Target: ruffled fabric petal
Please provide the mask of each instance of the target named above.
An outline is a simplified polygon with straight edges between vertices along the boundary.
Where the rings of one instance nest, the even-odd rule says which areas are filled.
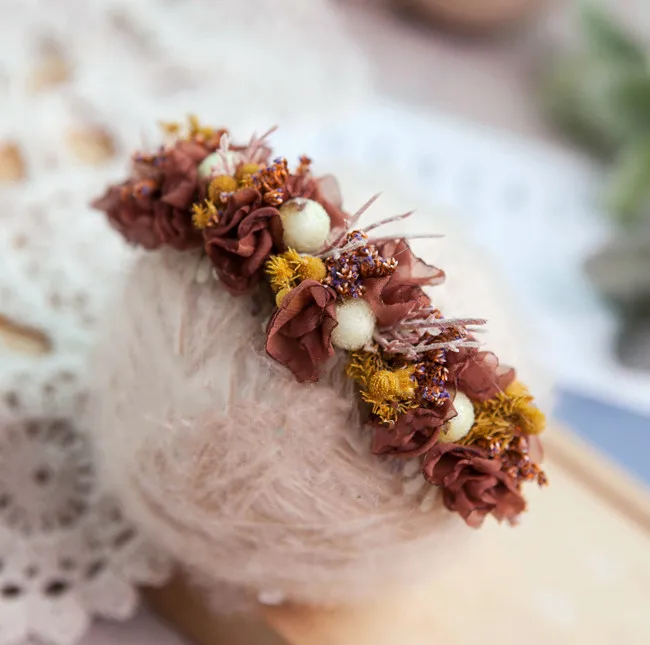
[[[208,146],[192,141],[181,140],[147,162],[140,160],[134,164],[133,176],[123,183],[109,187],[103,196],[93,202],[94,207],[106,213],[111,225],[123,235],[128,242],[151,250],[166,244],[180,251],[201,247],[203,234],[194,227],[192,220],[192,204],[199,200],[201,191],[198,176],[198,165],[212,150]]]
[[[319,366],[335,353],[331,340],[332,330],[336,327],[335,304],[336,296],[332,290],[313,280],[304,280],[288,294],[269,322],[267,330],[266,351],[274,359],[291,370],[299,381],[317,381],[319,374]]]
[[[435,409],[415,408],[400,415],[394,424],[389,426],[377,420],[372,426],[373,434],[371,450],[374,454],[387,454],[407,458],[417,457],[425,453],[437,442],[441,426],[457,414],[453,407],[450,403]]]
[[[413,253],[404,238],[376,243],[376,247],[382,257],[389,258],[397,258],[398,267],[392,275],[380,278],[372,278],[365,280],[366,298],[374,311],[379,327],[392,327],[416,310],[430,305],[430,300],[421,287],[441,284],[446,276],[443,271],[427,264]]]
[[[516,375],[514,368],[500,365],[499,361],[494,353],[471,348],[447,353],[447,363],[450,373],[449,382],[453,383],[458,390],[464,392],[472,401],[481,402],[494,398],[497,394],[504,391],[515,381]]]
[[[517,482],[502,471],[502,463],[500,459],[490,458],[481,450],[452,443],[437,443],[426,453],[423,463],[423,475],[431,484],[442,487],[443,502],[448,509],[459,513],[470,526],[479,527],[490,512],[499,520],[514,521],[526,508],[525,500],[518,489]]]
[[[231,294],[242,295],[259,282],[263,276],[264,264],[273,251],[274,245],[272,222],[279,219],[279,213],[276,208],[262,205],[261,197],[258,191],[252,188],[238,190],[229,200],[217,226],[204,229],[205,249],[216,269],[220,279]]]

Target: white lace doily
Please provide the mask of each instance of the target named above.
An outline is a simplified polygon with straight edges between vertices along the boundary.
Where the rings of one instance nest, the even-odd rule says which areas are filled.
[[[6,190],[0,194],[0,256],[4,265],[0,274],[0,314],[4,320],[0,337],[0,645],[15,645],[34,642],[70,645],[82,636],[94,615],[120,620],[131,616],[137,606],[136,584],[162,584],[169,574],[169,562],[143,541],[99,482],[94,464],[92,449],[81,421],[85,402],[85,356],[117,270],[129,261],[129,253],[101,218],[87,210],[87,195],[103,178],[76,172],[72,177],[60,176],[50,183],[32,182],[29,190]],[[40,342],[19,343],[23,327],[37,333]]]
[[[56,0],[1,0],[0,15],[0,138],[17,142],[25,156],[30,177],[38,177],[79,163],[69,145],[69,132],[98,126],[108,132],[118,153],[128,154],[151,132],[151,142],[158,142],[157,120],[181,120],[191,111],[210,124],[229,126],[238,137],[247,137],[257,128],[259,134],[276,124],[286,128],[297,121],[332,122],[368,95],[370,83],[365,64],[327,0],[241,0],[226,3],[197,0]],[[34,90],[37,78],[52,61],[63,65],[64,79]]]
[[[45,642],[66,645],[74,642],[84,634],[93,615],[114,619],[124,619],[133,615],[138,601],[135,585],[163,583],[168,573],[167,563],[142,541],[111,499],[98,487],[88,443],[68,419],[30,420],[3,428],[0,443],[0,611],[0,642],[4,645],[28,642],[36,638]]]
[[[57,645],[73,645],[95,615],[124,619],[136,606],[135,584],[162,582],[169,564],[150,550],[121,516],[96,476],[91,449],[79,424],[84,405],[84,360],[116,272],[130,255],[98,214],[90,213],[87,203],[124,172],[127,154],[157,128],[157,119],[182,119],[190,110],[209,122],[233,127],[235,136],[250,136],[252,129],[309,119],[332,120],[368,93],[365,65],[325,0],[245,0],[227,3],[207,3],[200,0],[57,0],[1,0],[0,15],[0,143],[15,143],[24,161],[26,177],[13,188],[0,187],[0,479],[0,645],[13,645],[34,639]],[[103,171],[89,171],[89,162],[99,163]]]

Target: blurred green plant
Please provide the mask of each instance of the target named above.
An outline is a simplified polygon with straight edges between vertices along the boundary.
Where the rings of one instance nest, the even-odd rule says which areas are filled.
[[[650,217],[650,48],[646,48],[605,12],[600,5],[590,2],[582,2],[580,9],[584,37],[579,50],[561,55],[554,61],[543,83],[543,96],[546,109],[556,123],[577,140],[611,161],[612,167],[605,197],[607,207],[622,222],[628,224]]]

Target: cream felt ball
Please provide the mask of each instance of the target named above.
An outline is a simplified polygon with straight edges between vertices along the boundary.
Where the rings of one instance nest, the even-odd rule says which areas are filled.
[[[282,221],[285,244],[301,252],[317,252],[323,247],[330,233],[330,219],[328,214],[318,202],[303,198],[295,198],[283,204],[279,210]]]
[[[200,575],[203,582],[236,586],[256,597],[275,597],[306,603],[330,605],[362,599],[390,586],[430,581],[437,571],[465,548],[466,541],[481,537],[444,506],[439,490],[425,482],[412,462],[371,454],[369,432],[364,426],[355,383],[344,374],[349,354],[338,349],[315,383],[302,382],[265,352],[265,330],[273,306],[251,295],[232,296],[211,273],[208,259],[201,250],[180,251],[167,248],[142,253],[124,281],[122,294],[110,310],[94,365],[96,380],[92,427],[103,458],[102,473],[121,496],[132,518],[187,569]],[[434,305],[450,316],[480,315],[490,320],[484,339],[505,363],[516,364],[522,379],[537,393],[547,388],[519,351],[519,339],[502,302],[501,287],[474,250],[454,234],[444,239],[413,242],[415,253],[447,272],[447,282],[428,291]],[[401,234],[450,228],[445,218],[425,216],[399,224]],[[404,210],[404,202],[382,198],[375,213],[366,213],[368,221]],[[350,191],[350,204],[361,204],[373,190],[359,180]]]
[[[375,327],[375,317],[369,305],[365,300],[359,298],[346,300],[336,305],[336,313],[337,325],[332,332],[332,341],[335,346],[343,349],[352,350],[361,349],[371,341]]]
[[[450,420],[446,429],[441,435],[441,440],[447,442],[451,442],[460,440],[468,434],[475,420],[475,415],[472,403],[466,395],[462,392],[457,392],[454,401],[454,407],[458,415]]]

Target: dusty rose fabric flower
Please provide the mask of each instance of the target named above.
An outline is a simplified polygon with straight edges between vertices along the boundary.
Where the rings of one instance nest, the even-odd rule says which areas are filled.
[[[377,243],[377,248],[380,254],[386,258],[395,257],[398,261],[398,267],[392,275],[380,278],[372,278],[364,280],[364,285],[366,289],[366,298],[373,309],[380,327],[391,327],[409,315],[413,310],[430,305],[430,300],[421,288],[426,285],[435,285],[443,282],[445,275],[443,271],[428,265],[414,254],[404,239],[399,239]]]
[[[437,443],[426,453],[423,463],[423,473],[426,479],[434,485],[442,487],[443,502],[448,509],[459,513],[470,527],[479,527],[487,515],[491,513],[500,521],[504,519],[513,522],[526,507],[525,501],[518,488],[517,481],[502,471],[502,463],[500,459],[488,459],[486,453],[478,449],[450,443]]]
[[[437,442],[441,426],[457,414],[451,402],[435,409],[415,408],[400,415],[393,425],[389,426],[377,420],[372,424],[373,434],[371,450],[374,454],[389,454],[395,456],[407,458],[416,457],[426,453]]]
[[[148,249],[154,249],[166,244],[178,250],[184,250],[199,247],[202,242],[202,234],[193,226],[191,208],[199,193],[197,166],[212,151],[207,145],[194,141],[181,140],[169,148],[153,156],[136,160],[132,177],[121,184],[110,187],[104,195],[93,203],[94,207],[105,212],[112,226],[116,229],[130,242]]]
[[[473,347],[469,349],[462,349],[457,352],[447,352],[447,364],[450,373],[449,382],[454,383],[456,388],[464,393],[473,401],[481,402],[492,398],[504,390],[515,380],[516,374],[513,368],[500,365],[497,356],[491,352],[479,351]]]
[[[245,293],[260,280],[263,274],[264,264],[273,250],[274,245],[272,229],[274,220],[279,221],[279,214],[276,208],[264,205],[258,191],[253,188],[245,188],[234,193],[229,199],[220,217],[218,226],[204,228],[205,249],[216,269],[221,281],[232,295],[241,295]]]
[[[273,358],[290,369],[299,381],[318,381],[320,364],[334,354],[331,338],[332,331],[336,326],[335,307],[336,295],[333,290],[314,280],[305,280],[286,295],[281,305],[270,320],[267,330],[266,351]]]

